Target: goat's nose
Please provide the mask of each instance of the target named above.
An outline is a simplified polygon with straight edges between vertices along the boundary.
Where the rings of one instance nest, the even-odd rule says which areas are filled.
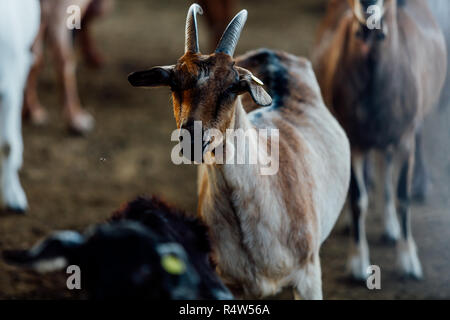
[[[194,127],[195,129],[194,121],[189,121],[185,122],[185,123],[182,128],[188,131],[191,136],[192,139],[194,136]]]

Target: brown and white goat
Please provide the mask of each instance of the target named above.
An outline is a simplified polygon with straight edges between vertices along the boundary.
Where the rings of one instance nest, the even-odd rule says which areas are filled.
[[[229,23],[213,55],[204,55],[199,52],[197,29],[197,13],[201,12],[201,7],[195,4],[190,7],[187,18],[185,53],[175,65],[155,68],[130,75],[129,80],[132,85],[146,87],[169,86],[172,90],[174,112],[177,126],[191,130],[194,121],[202,121],[203,129],[216,129],[222,133],[229,129],[238,130],[267,129],[279,129],[279,172],[274,175],[260,175],[262,164],[208,164],[203,162],[199,169],[199,197],[198,212],[210,230],[215,259],[220,276],[238,297],[261,297],[278,293],[283,287],[293,285],[296,295],[308,299],[322,299],[322,293],[319,248],[330,233],[343,206],[349,186],[350,168],[350,152],[348,140],[343,130],[324,104],[310,62],[287,53],[262,50],[251,52],[235,60],[233,55],[247,16],[247,10],[242,11]],[[250,138],[242,153],[256,152],[258,141],[270,146],[276,142],[273,134],[268,137]],[[247,114],[240,95],[249,93],[255,103],[263,107]],[[273,101],[264,89],[262,83],[252,72],[268,84]],[[226,143],[236,146],[236,141],[227,139]]]
[[[94,52],[93,43],[89,35],[89,26],[91,19],[106,9],[110,0],[41,0],[41,25],[38,37],[33,47],[33,52],[35,56],[35,62],[29,76],[25,94],[24,113],[31,118],[31,121],[37,124],[43,124],[48,118],[45,110],[40,104],[37,92],[37,79],[43,65],[45,36],[48,37],[54,55],[58,77],[61,84],[64,108],[64,116],[71,130],[80,133],[90,132],[94,126],[94,118],[82,108],[78,92],[76,76],[76,59],[73,44],[72,31],[65,25],[69,16],[67,11],[70,6],[79,6],[82,16],[86,15],[80,33],[84,52],[91,64],[99,64],[101,60],[96,52]]]
[[[326,103],[331,107],[348,134],[352,148],[352,175],[350,193],[354,232],[348,265],[352,276],[358,279],[366,278],[369,264],[369,254],[364,223],[368,207],[368,199],[363,172],[363,160],[371,150],[381,151],[385,158],[384,182],[385,186],[385,234],[389,240],[397,241],[399,267],[402,274],[418,278],[422,278],[422,270],[411,231],[410,204],[416,141],[415,134],[424,117],[438,100],[445,79],[446,53],[443,35],[431,14],[426,0],[353,0],[349,1],[331,0],[319,35],[313,62]],[[370,29],[366,23],[367,13],[371,5],[377,5],[382,13],[378,18],[380,28]],[[394,155],[402,165],[396,198],[394,194]],[[396,199],[401,220],[399,225],[397,218]]]

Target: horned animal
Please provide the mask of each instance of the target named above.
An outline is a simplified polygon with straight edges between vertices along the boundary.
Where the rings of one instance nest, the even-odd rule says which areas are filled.
[[[275,294],[286,286],[293,286],[295,295],[308,299],[319,299],[323,298],[319,249],[330,233],[343,206],[349,186],[350,170],[350,152],[348,140],[343,130],[324,104],[311,64],[307,59],[282,52],[263,49],[250,52],[236,59],[233,56],[242,30],[247,18],[247,10],[240,11],[227,27],[214,53],[208,55],[200,54],[197,27],[197,14],[203,12],[199,5],[193,3],[188,12],[186,26],[185,54],[174,65],[159,67],[131,74],[128,79],[134,87],[155,87],[166,86],[171,88],[175,120],[181,136],[186,137],[181,131],[193,132],[197,122],[201,122],[203,142],[200,146],[195,144],[195,131],[190,142],[201,151],[198,181],[198,214],[209,228],[213,247],[213,255],[218,271],[225,283],[237,297],[262,297]],[[257,154],[261,161],[236,163],[218,161],[218,153],[223,145],[224,155],[230,155],[232,149],[245,160]],[[235,137],[225,136],[227,132],[247,132],[272,129],[268,135],[249,135],[244,147]],[[250,100],[261,107],[248,114],[244,109],[243,100]],[[267,163],[275,163],[276,170],[270,173],[264,172]],[[270,154],[257,146],[265,145],[269,151],[275,146],[280,151]],[[270,95],[265,91],[263,81],[267,84]]]
[[[446,63],[446,49],[443,35],[431,13],[426,0],[360,0],[340,1],[332,0],[320,29],[314,55],[313,62],[325,100],[347,132],[352,148],[352,173],[350,195],[353,229],[353,236],[348,265],[350,274],[357,279],[365,279],[370,262],[365,226],[369,200],[364,177],[363,163],[370,151],[376,150],[385,157],[384,181],[385,191],[384,225],[385,239],[397,243],[397,257],[399,270],[402,276],[421,278],[423,274],[411,228],[411,192],[416,144],[415,136],[427,114],[438,101],[445,77]],[[397,159],[400,165],[400,172],[396,195],[394,185],[394,166]],[[400,216],[400,224],[397,217],[397,211]]]

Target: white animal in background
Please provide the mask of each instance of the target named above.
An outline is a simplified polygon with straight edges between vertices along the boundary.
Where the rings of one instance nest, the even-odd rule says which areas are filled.
[[[1,0],[0,5],[0,139],[1,199],[6,208],[14,211],[23,212],[28,208],[27,199],[20,182],[18,173],[23,161],[23,144],[21,130],[21,116],[24,88],[33,59],[31,47],[39,29],[40,17],[40,6],[38,0],[29,0],[11,1]]]

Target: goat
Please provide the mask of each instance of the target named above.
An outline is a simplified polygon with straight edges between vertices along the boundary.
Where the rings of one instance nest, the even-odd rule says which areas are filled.
[[[19,179],[19,173],[23,160],[23,144],[21,128],[21,114],[24,88],[32,60],[31,47],[39,27],[39,20],[40,8],[37,0],[25,0],[23,1],[1,1],[0,6],[0,178],[1,200],[6,208],[15,212],[25,212],[28,206],[26,196]]]
[[[214,256],[219,274],[236,297],[262,297],[275,294],[288,284],[295,287],[295,295],[308,299],[322,299],[322,293],[319,248],[331,231],[344,203],[348,189],[350,173],[350,148],[346,135],[324,104],[309,60],[284,53],[264,49],[248,53],[234,61],[233,55],[247,16],[246,9],[237,14],[227,27],[214,53],[210,55],[202,55],[199,51],[197,25],[197,13],[203,12],[199,5],[193,4],[187,13],[185,53],[174,66],[157,67],[131,74],[128,79],[133,86],[148,87],[169,86],[172,90],[174,113],[177,126],[191,132],[195,121],[202,120],[203,129],[215,129],[223,134],[227,129],[244,130],[275,128],[279,129],[279,172],[273,175],[261,175],[262,164],[205,163],[206,156],[211,155],[207,146],[220,141],[206,140],[203,149],[204,157],[199,168],[199,194],[198,213],[210,230]],[[270,146],[276,143],[276,133],[269,136],[249,140],[242,153],[256,152],[258,141]],[[254,102],[262,107],[248,114],[244,110],[240,95],[248,93]],[[268,84],[273,100],[264,89],[257,76]],[[236,146],[235,138],[221,143]],[[262,154],[267,160],[274,157]]]
[[[35,62],[30,73],[26,87],[24,109],[24,114],[29,117],[34,124],[44,124],[47,120],[47,113],[40,103],[37,92],[37,81],[40,71],[43,66],[44,44],[45,37],[48,36],[52,49],[56,66],[57,73],[62,85],[62,92],[64,108],[64,116],[70,130],[75,133],[86,133],[90,131],[94,128],[94,120],[92,116],[82,108],[78,92],[76,76],[76,59],[73,46],[72,31],[65,25],[69,16],[66,10],[71,6],[79,6],[81,15],[84,16],[89,7],[87,19],[88,24],[82,26],[80,33],[85,49],[84,51],[90,60],[98,59],[92,63],[100,63],[97,56],[93,51],[92,41],[90,38],[88,29],[93,17],[97,16],[99,10],[95,6],[104,7],[97,1],[104,2],[104,0],[71,0],[41,0],[42,12],[41,25],[37,39],[33,46],[33,50],[35,57]]]
[[[415,155],[415,135],[425,116],[437,101],[445,79],[446,57],[444,38],[433,17],[425,0],[398,1],[394,0],[354,0],[346,2],[331,0],[320,30],[314,54],[313,63],[326,103],[334,112],[348,134],[352,148],[352,176],[350,190],[350,197],[353,226],[353,237],[348,266],[351,275],[357,279],[365,279],[370,262],[365,230],[365,222],[368,206],[368,196],[364,180],[363,162],[369,151],[376,150],[385,156],[384,182],[385,186],[385,238],[397,243],[398,266],[402,275],[421,279],[423,274],[415,243],[411,231],[410,199]],[[381,28],[370,29],[366,24],[368,10],[371,5],[377,5],[382,14],[375,17]],[[396,209],[393,176],[396,155],[401,164],[401,169],[397,192],[398,208]],[[397,209],[400,215],[401,223],[397,221]]]
[[[79,265],[81,272],[81,287],[85,289],[91,299],[131,298],[150,299],[234,299],[227,288],[222,284],[209,260],[210,246],[206,228],[200,221],[188,217],[185,213],[170,206],[156,197],[146,198],[141,197],[129,203],[121,209],[115,212],[108,222],[91,228],[83,235],[73,231],[57,232],[29,250],[16,250],[4,251],[3,256],[7,262],[42,272],[56,271],[71,265]]]

